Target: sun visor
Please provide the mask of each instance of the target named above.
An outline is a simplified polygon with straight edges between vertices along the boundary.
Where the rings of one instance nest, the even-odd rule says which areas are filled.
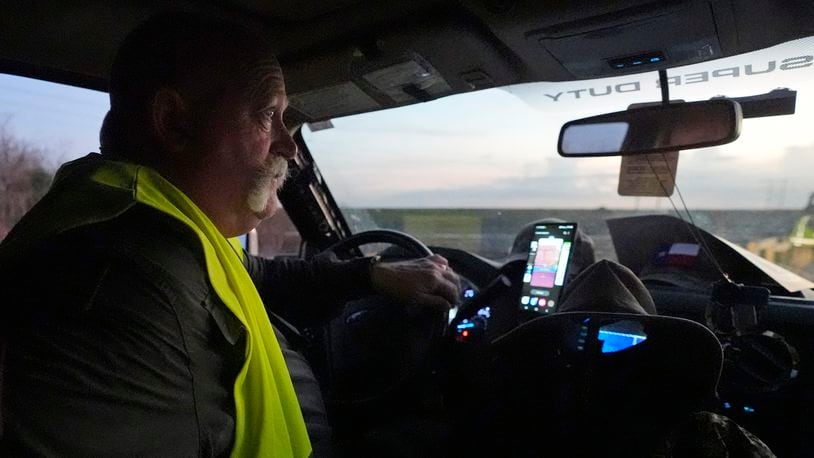
[[[347,81],[339,84],[306,92],[298,93],[289,95],[289,101],[291,106],[311,119],[324,119],[333,116],[373,110],[380,106],[377,102],[352,81]]]
[[[531,41],[536,41],[577,78],[594,78],[635,73],[691,64],[722,57],[715,17],[709,4],[704,1],[682,6],[651,17],[631,16],[617,16],[609,20],[577,24],[570,27],[559,26],[555,29],[546,29],[529,33],[526,37]]]

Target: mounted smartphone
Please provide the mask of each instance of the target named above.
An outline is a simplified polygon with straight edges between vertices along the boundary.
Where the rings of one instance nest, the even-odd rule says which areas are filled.
[[[577,227],[577,223],[542,223],[536,225],[530,245],[526,268],[523,275],[520,302],[519,306],[521,311],[535,312],[539,314],[548,314],[554,311],[565,283],[566,276],[573,250],[573,245]]]

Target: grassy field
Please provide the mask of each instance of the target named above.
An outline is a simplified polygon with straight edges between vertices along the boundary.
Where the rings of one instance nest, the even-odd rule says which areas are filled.
[[[430,245],[451,246],[461,248],[495,259],[501,258],[507,254],[518,231],[528,223],[545,218],[557,218],[567,221],[574,221],[594,240],[598,258],[616,259],[605,222],[608,219],[654,213],[634,210],[534,209],[517,210],[489,209],[369,209],[351,208],[342,210],[355,231],[377,227],[394,229],[410,233]],[[802,213],[797,210],[700,210],[692,212],[696,224],[705,229],[736,243],[744,246],[750,241],[773,237],[787,237]]]

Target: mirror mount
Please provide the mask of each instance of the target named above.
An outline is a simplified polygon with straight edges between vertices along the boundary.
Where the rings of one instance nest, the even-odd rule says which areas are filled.
[[[756,118],[794,114],[796,109],[796,100],[797,92],[786,88],[778,88],[767,93],[752,96],[731,98],[722,96],[712,98],[715,99],[728,99],[736,101],[741,105],[743,118]]]
[[[667,73],[666,69],[661,69],[658,71],[659,79],[659,83],[661,92],[662,102],[663,105],[669,105],[670,101],[669,94],[669,83],[667,77]]]

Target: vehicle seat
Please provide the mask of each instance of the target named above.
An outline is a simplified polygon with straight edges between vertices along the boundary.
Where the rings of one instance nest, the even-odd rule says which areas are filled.
[[[647,456],[677,423],[693,413],[710,407],[716,398],[716,389],[722,365],[722,350],[717,338],[705,327],[684,319],[648,315],[588,312],[570,312],[541,317],[525,324],[495,342],[495,376],[499,382],[495,394],[495,417],[492,434],[502,442],[515,444],[516,456],[539,456],[542,451],[555,455],[582,456]],[[645,338],[630,346],[636,334]]]

